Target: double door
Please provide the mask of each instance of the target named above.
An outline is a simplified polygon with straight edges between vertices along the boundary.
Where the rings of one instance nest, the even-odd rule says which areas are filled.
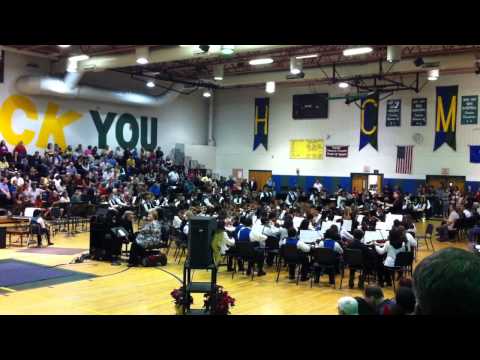
[[[362,192],[367,190],[373,193],[377,193],[382,191],[383,183],[383,174],[359,173],[352,173],[351,176],[352,192]]]
[[[257,191],[262,191],[264,186],[266,185],[268,181],[272,176],[272,171],[262,170],[250,170],[249,173],[249,180],[250,180],[254,179],[257,183]]]

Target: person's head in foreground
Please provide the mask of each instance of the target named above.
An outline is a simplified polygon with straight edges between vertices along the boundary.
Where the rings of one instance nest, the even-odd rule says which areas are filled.
[[[343,297],[339,299],[338,304],[338,311],[339,315],[358,315],[358,304],[357,300],[352,297]]]
[[[382,289],[378,286],[367,286],[364,291],[364,298],[367,303],[373,308],[375,308],[383,302],[384,298],[384,294]]]
[[[416,314],[435,315],[453,314],[458,315],[480,315],[480,307],[478,306],[480,302],[480,257],[465,250],[454,248],[448,248],[436,252],[421,261],[416,268],[413,277],[413,282],[414,290],[417,300]]]
[[[413,290],[409,287],[399,287],[396,292],[395,297],[395,305],[392,312],[395,315],[409,315],[414,314],[416,302],[416,299]]]

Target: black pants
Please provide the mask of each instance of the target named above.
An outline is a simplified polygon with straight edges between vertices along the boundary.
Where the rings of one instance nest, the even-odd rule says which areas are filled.
[[[328,274],[329,278],[329,283],[331,284],[335,284],[335,269],[331,268],[329,268],[325,270]],[[321,273],[323,269],[321,268],[316,268],[315,271],[315,282],[318,283],[320,279]]]
[[[382,264],[381,264],[378,269],[378,279],[381,286],[383,286],[386,282],[387,286],[391,286],[392,284],[392,279],[393,271],[391,271],[391,268],[387,267]]]
[[[247,271],[251,271],[254,263],[257,265],[257,271],[259,272],[263,271],[264,262],[265,258],[264,253],[264,249],[259,248],[255,248],[255,255],[253,259],[248,261],[248,267]]]
[[[146,252],[144,248],[137,244],[134,240],[131,245],[130,252],[129,260],[129,264],[136,265],[140,264],[139,263],[139,259],[141,259],[145,256]]]
[[[40,228],[38,233],[37,234],[37,240],[38,246],[41,246],[42,244],[42,235],[46,235],[48,243],[49,245],[50,243],[50,234],[48,230],[49,229],[44,228]]]
[[[349,271],[350,271],[349,276],[349,287],[353,288],[354,287],[354,283],[355,275],[357,269],[354,268],[350,268]],[[363,288],[364,284],[364,273],[361,273],[358,282],[358,286],[359,288]]]
[[[301,257],[301,266],[300,271],[301,279],[306,279],[308,275],[309,267],[309,261],[308,257],[305,255]],[[294,280],[295,276],[296,264],[290,264],[288,265],[289,269],[289,278]]]

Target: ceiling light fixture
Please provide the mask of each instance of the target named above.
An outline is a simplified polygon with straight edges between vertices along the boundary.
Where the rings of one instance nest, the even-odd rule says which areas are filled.
[[[350,85],[346,82],[339,82],[338,85],[339,88],[348,88]]]
[[[152,81],[148,81],[146,84],[146,86],[150,88],[154,88],[156,86],[154,82]]]
[[[221,48],[221,53],[225,55],[232,55],[235,51],[235,45],[222,45]]]
[[[343,55],[346,56],[352,56],[365,54],[369,53],[373,51],[373,48],[371,47],[366,46],[362,46],[360,47],[356,47],[343,50]]]
[[[149,63],[149,48],[147,47],[138,47],[140,48],[136,48],[136,62],[141,65],[144,65]]]
[[[211,91],[206,89],[205,91],[204,89],[203,96],[203,97],[208,98],[210,98],[212,95]]]
[[[270,94],[271,94],[275,93],[276,87],[276,85],[274,81],[270,81],[266,83],[266,92]]]
[[[290,73],[294,75],[297,75],[301,73],[303,69],[303,62],[300,60],[299,60],[294,57],[293,56],[290,60]]]
[[[88,55],[82,54],[83,55],[78,55],[69,57],[68,60],[71,61],[77,61],[75,62],[87,60],[90,58]]]
[[[296,56],[296,59],[302,60],[301,59],[313,58],[317,58],[318,56],[318,54],[309,54],[311,55],[306,55]]]
[[[261,65],[265,65],[273,63],[273,59],[271,58],[261,58],[257,59],[254,59],[249,61],[249,64],[254,66]]]
[[[213,72],[214,80],[218,81],[222,81],[224,78],[224,66],[223,64],[219,64],[219,65],[214,66]]]
[[[439,76],[439,69],[433,69],[428,71],[428,80],[430,81],[434,81],[438,80]]]
[[[58,47],[63,48],[68,48],[72,46],[70,45],[57,45]]]

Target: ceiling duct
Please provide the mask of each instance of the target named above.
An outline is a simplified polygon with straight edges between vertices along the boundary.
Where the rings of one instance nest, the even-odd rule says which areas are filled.
[[[69,75],[64,79],[45,76],[23,76],[17,79],[16,84],[16,89],[21,93],[26,95],[43,96],[50,96],[69,99],[75,99],[87,101],[100,102],[134,106],[159,107],[172,102],[180,95],[180,91],[185,87],[182,85],[174,85],[172,89],[163,95],[157,96],[146,95],[141,93],[110,90],[88,86],[79,86],[78,83],[82,74],[75,76]]]

